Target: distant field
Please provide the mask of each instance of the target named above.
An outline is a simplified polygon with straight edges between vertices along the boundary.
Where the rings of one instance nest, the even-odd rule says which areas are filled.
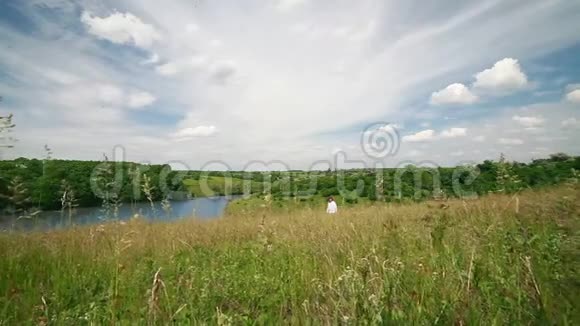
[[[227,194],[241,194],[243,191],[244,179],[232,178],[227,179],[231,181],[231,183],[225,182],[226,178],[218,176],[210,176],[205,179],[200,180],[188,179],[183,180],[183,183],[191,193],[192,195],[196,197],[215,196]]]
[[[249,187],[250,192],[254,194],[261,193],[263,187],[263,183],[259,181],[249,180],[245,180],[241,178],[230,177],[226,178],[221,176],[209,176],[199,180],[195,179],[187,179],[183,180],[183,183],[194,197],[201,197],[236,194],[242,194],[244,191],[244,186]],[[276,192],[284,191],[284,180],[279,180],[271,183],[271,188]]]
[[[138,219],[126,224],[108,224],[47,233],[0,234],[0,325],[38,324],[43,325],[175,324],[266,325],[289,324],[392,324],[447,325],[580,324],[578,305],[580,301],[580,188],[576,184],[541,190],[530,190],[514,196],[492,195],[473,201],[426,202],[415,204],[366,203],[353,206],[342,206],[338,215],[325,215],[323,203],[286,209],[276,208],[274,202],[257,198],[245,203],[245,208],[231,210],[227,217],[212,221],[187,220],[168,224],[151,224]]]
[[[269,212],[279,214],[292,212],[296,210],[302,210],[307,209],[322,212],[326,211],[327,198],[317,194],[317,195],[298,197],[284,197],[278,198],[270,196],[258,195],[253,195],[247,198],[242,198],[231,201],[228,205],[226,210],[231,215],[244,214],[250,212],[255,212],[261,209],[267,208]],[[347,203],[341,195],[332,196],[338,204],[339,210],[372,203],[368,198],[358,198],[356,203]]]

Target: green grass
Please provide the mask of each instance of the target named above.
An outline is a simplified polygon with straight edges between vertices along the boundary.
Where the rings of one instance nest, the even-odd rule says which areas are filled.
[[[227,212],[232,215],[251,213],[264,208],[268,207],[270,213],[282,214],[287,213],[291,214],[293,211],[307,209],[325,211],[328,198],[317,194],[312,196],[294,197],[278,197],[259,195],[253,195],[236,199],[228,203]],[[364,197],[357,198],[357,203],[348,203],[341,195],[332,196],[338,204],[341,211],[344,208],[360,207],[360,205],[366,206],[372,203],[368,198]]]
[[[168,224],[152,224],[138,219],[126,224],[109,224],[46,233],[0,234],[0,325],[183,324],[406,324],[508,325],[513,324],[578,324],[580,231],[579,188],[562,186],[554,189],[527,192],[513,197],[493,195],[474,201],[449,201],[443,208],[438,201],[407,205],[370,203],[342,208],[338,215],[324,215],[325,205],[298,208],[290,211],[277,210],[270,201],[252,208],[231,211],[226,218],[206,222],[191,220]]]

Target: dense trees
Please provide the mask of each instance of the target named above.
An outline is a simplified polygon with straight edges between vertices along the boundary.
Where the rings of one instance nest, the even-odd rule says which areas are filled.
[[[9,194],[9,188],[14,179],[18,179],[24,189],[30,193],[29,207],[36,207],[45,210],[62,208],[62,197],[71,196],[71,190],[74,194],[75,204],[82,207],[91,206],[100,206],[105,202],[111,204],[117,202],[141,201],[146,199],[141,190],[141,185],[143,174],[149,176],[154,187],[151,191],[152,200],[162,200],[161,181],[164,178],[167,182],[166,188],[171,192],[178,190],[183,186],[171,184],[171,177],[174,172],[166,165],[143,165],[126,162],[73,161],[69,160],[43,160],[19,158],[15,160],[5,161],[0,161],[0,194]],[[0,208],[15,207],[15,203],[5,196],[0,198]]]
[[[323,171],[255,172],[233,171],[224,172],[212,171],[172,171],[169,165],[145,165],[127,162],[89,161],[53,160],[49,156],[44,160],[19,158],[15,160],[0,161],[0,210],[19,213],[28,208],[45,210],[56,209],[70,209],[77,206],[101,206],[108,210],[114,210],[121,202],[156,201],[167,199],[182,199],[191,196],[201,196],[248,193],[256,194],[271,193],[274,201],[284,197],[329,196],[342,196],[346,202],[357,202],[359,198],[380,199],[389,201],[407,198],[418,200],[433,198],[459,197],[485,194],[489,192],[513,192],[522,188],[544,186],[558,183],[575,176],[574,171],[580,170],[580,157],[573,157],[559,153],[545,159],[535,160],[527,164],[523,163],[509,162],[502,156],[498,162],[486,161],[475,166],[448,168],[425,168],[410,166],[400,169]]]

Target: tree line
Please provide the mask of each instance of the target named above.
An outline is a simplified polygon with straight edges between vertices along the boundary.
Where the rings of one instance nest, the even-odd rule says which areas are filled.
[[[275,201],[287,197],[310,198],[314,197],[341,196],[348,202],[353,203],[363,198],[374,201],[417,200],[483,195],[492,192],[513,192],[523,188],[547,186],[577,177],[576,171],[580,170],[580,158],[558,153],[544,159],[537,159],[527,163],[509,162],[503,156],[497,161],[487,160],[477,165],[460,167],[421,167],[409,165],[403,168],[338,170],[334,171],[281,171],[259,172],[235,171],[173,171],[169,165],[150,165],[127,162],[93,161],[61,160],[51,159],[50,149],[46,148],[48,158],[42,160],[21,158],[0,161],[0,209],[4,215],[19,215],[31,210],[70,210],[76,207],[100,206],[107,210],[116,210],[122,203],[148,201],[176,200],[199,196],[250,194],[270,194]]]

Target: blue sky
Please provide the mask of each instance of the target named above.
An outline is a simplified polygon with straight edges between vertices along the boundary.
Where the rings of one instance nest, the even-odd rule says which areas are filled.
[[[340,150],[351,160],[372,161],[360,146],[367,126],[386,120],[397,132],[398,152],[384,161],[389,167],[404,161],[429,161],[442,165],[496,158],[503,152],[511,159],[527,160],[557,152],[580,153],[580,2],[567,0],[395,1],[369,0],[323,0],[173,1],[169,3],[152,0],[97,1],[93,0],[0,1],[0,96],[0,114],[14,113],[16,144],[3,157],[41,157],[46,143],[58,158],[98,159],[115,148],[123,148],[123,159],[159,163],[178,161],[180,166],[197,169],[218,160],[237,170],[254,161],[282,160],[290,169],[304,169],[321,160],[329,160]]]

